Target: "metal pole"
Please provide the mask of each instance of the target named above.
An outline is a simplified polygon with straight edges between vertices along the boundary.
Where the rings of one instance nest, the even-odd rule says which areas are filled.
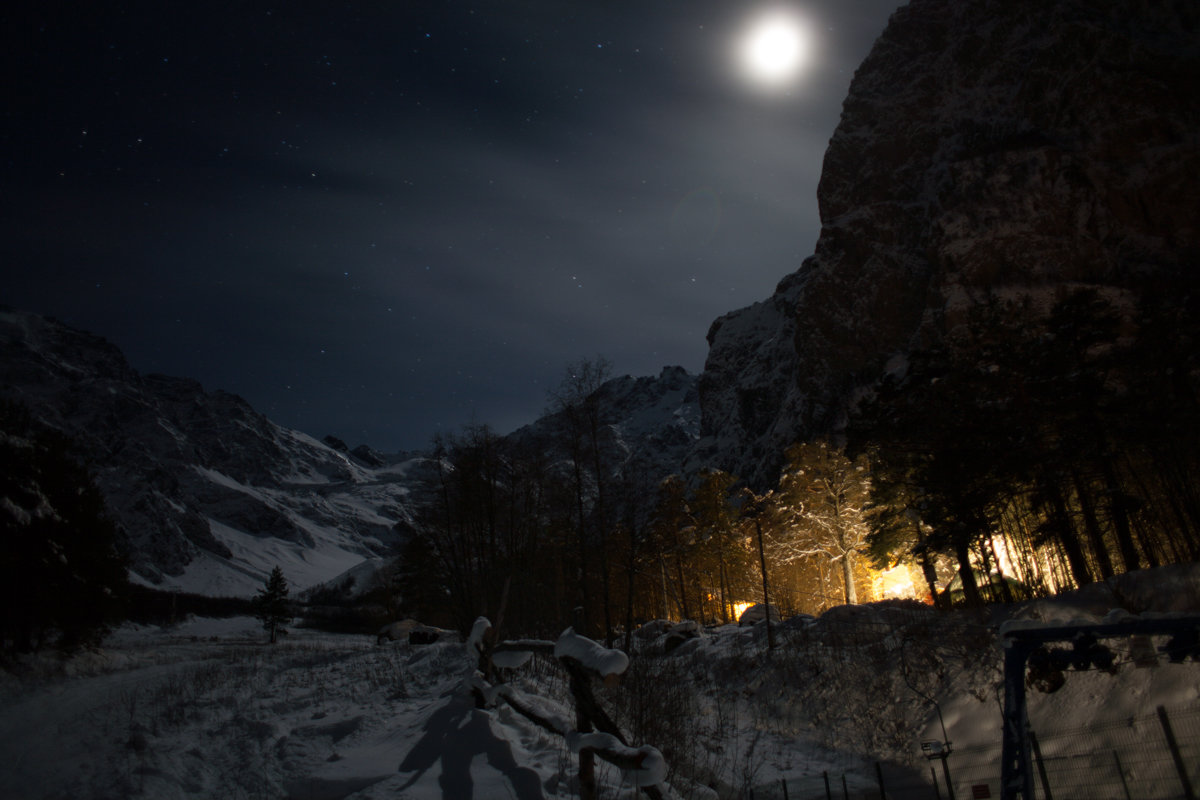
[[[768,643],[768,649],[773,651],[775,644],[773,630],[771,625],[767,569],[762,529],[759,514],[760,509],[756,508],[754,521],[756,527],[762,577],[764,610]]]
[[[887,800],[882,769],[880,762],[875,762],[875,766],[880,793],[880,800]]]
[[[1005,643],[1004,670],[1004,685],[1005,693],[1003,715],[1001,780],[1001,800],[1015,800],[1018,796],[1025,800],[1035,800],[1028,735],[1028,720],[1025,696],[1025,671],[1028,654],[1032,648],[1031,644],[1009,638]]]
[[[823,777],[825,786],[826,800],[832,800],[831,788],[830,785],[829,776],[827,771],[823,771]]]
[[[1122,765],[1118,754],[1116,750],[1113,750],[1113,755],[1118,775],[1121,781],[1125,796],[1125,800],[1132,800],[1127,783]]]
[[[947,786],[947,791],[949,800],[956,800],[954,787],[950,772],[948,765],[948,753],[944,753],[941,757],[942,766]]]
[[[1167,715],[1166,707],[1159,705],[1156,709],[1162,727],[1181,782],[1186,800],[1196,800],[1196,796],[1190,783],[1185,765]]]
[[[844,800],[849,800],[849,796],[847,784],[844,772],[841,778],[842,785],[843,791],[843,796]]]
[[[786,780],[783,778],[780,779],[783,797],[783,800],[789,800]]]
[[[935,800],[941,800],[941,796],[939,786],[936,770],[931,764],[930,768],[934,791],[934,796]]]
[[[1047,774],[1037,738],[1033,730],[1029,730],[1028,734],[1029,740],[1033,753],[1039,776],[1043,789],[1045,800],[1053,800],[1051,789],[1048,779]]]

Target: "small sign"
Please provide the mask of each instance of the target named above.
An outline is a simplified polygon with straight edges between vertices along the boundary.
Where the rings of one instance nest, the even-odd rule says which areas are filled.
[[[987,784],[974,784],[972,787],[972,796],[973,800],[987,800],[992,797],[990,790],[990,786]]]
[[[922,752],[929,758],[933,758],[940,757],[944,748],[943,742],[939,740],[925,740],[921,742]]]

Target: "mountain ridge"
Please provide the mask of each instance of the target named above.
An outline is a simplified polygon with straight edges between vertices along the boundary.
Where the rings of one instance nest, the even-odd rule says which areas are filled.
[[[214,595],[250,595],[276,563],[282,564],[292,585],[301,589],[327,582],[364,563],[395,555],[413,518],[413,491],[429,453],[381,454],[362,444],[352,449],[331,435],[322,440],[275,424],[235,394],[208,390],[192,379],[136,372],[117,348],[102,337],[35,314],[0,308],[0,396],[28,407],[40,426],[69,436],[89,463],[95,479],[121,529],[134,581],[159,588]],[[699,434],[694,376],[671,366],[656,378],[617,377],[604,384],[606,422],[623,452],[645,454],[656,469],[670,469]],[[547,436],[552,424],[540,420],[510,435],[535,439]]]

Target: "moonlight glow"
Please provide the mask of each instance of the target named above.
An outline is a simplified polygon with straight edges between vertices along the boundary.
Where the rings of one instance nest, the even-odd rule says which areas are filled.
[[[761,14],[750,21],[739,37],[736,54],[739,67],[744,77],[757,86],[768,89],[784,87],[795,79],[808,61],[811,47],[809,31],[803,19],[788,11],[773,10]]]

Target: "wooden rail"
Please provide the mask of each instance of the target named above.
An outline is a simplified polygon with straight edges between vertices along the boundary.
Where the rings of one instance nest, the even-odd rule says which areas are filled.
[[[467,645],[475,648],[479,666],[471,684],[477,707],[486,708],[500,701],[546,731],[563,736],[569,748],[579,753],[580,796],[582,800],[593,800],[596,796],[595,758],[599,757],[632,775],[642,792],[655,800],[666,797],[659,787],[665,777],[666,766],[659,751],[650,746],[633,747],[612,718],[596,699],[593,685],[598,680],[609,686],[617,684],[628,661],[620,651],[610,650],[568,629],[558,641],[532,640],[495,641],[495,630],[485,618],[479,618]],[[574,719],[570,719],[557,704],[526,693],[501,681],[494,663],[495,655],[504,654],[539,654],[556,659],[567,674],[574,703]]]

